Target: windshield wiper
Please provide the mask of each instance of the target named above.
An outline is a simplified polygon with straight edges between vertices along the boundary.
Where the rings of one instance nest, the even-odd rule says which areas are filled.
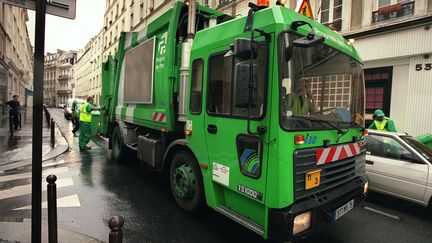
[[[349,131],[345,130],[344,130],[337,126],[332,123],[331,121],[322,119],[318,119],[306,116],[303,116],[293,115],[290,117],[301,118],[310,121],[314,122],[323,123],[324,123],[337,130],[338,132],[338,134],[344,135]],[[339,136],[338,141],[340,138]]]
[[[360,128],[362,132],[366,130],[365,126],[357,123],[354,121],[353,120],[350,124],[350,125]]]

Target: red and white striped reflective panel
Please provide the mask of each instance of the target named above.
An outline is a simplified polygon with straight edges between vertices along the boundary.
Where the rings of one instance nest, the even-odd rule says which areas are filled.
[[[358,155],[360,152],[362,142],[358,142],[356,143],[355,143],[328,148],[324,148],[316,150],[316,165],[322,165],[320,164],[330,163],[339,160]]]
[[[155,121],[164,122],[166,122],[166,114],[164,113],[154,112],[153,114],[153,118],[151,118]]]

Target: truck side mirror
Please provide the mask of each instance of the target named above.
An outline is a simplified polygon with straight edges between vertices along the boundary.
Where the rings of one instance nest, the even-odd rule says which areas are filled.
[[[249,102],[249,64],[238,63],[235,65],[234,76],[234,81],[235,103],[235,107],[242,108],[248,108]],[[253,82],[252,93],[252,100],[251,107],[256,107],[256,100],[258,89],[257,91],[258,81],[258,68],[257,64],[253,64],[253,77],[252,84]]]
[[[252,48],[252,45],[256,45],[256,44],[255,40],[253,43],[250,39],[240,38],[236,38],[232,47],[232,51],[237,60],[241,61],[248,60],[252,57],[254,60],[257,56],[256,48]]]
[[[297,47],[303,48],[307,48],[315,46],[324,42],[324,37],[317,35],[313,33],[309,33],[307,36],[299,38],[293,41],[293,45]]]

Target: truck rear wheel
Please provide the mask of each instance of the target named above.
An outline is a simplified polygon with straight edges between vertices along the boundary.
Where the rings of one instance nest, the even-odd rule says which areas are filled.
[[[121,135],[120,129],[117,125],[113,130],[112,137],[111,136],[112,142],[112,159],[117,162],[121,162],[125,157],[125,152],[126,148],[124,144],[123,139]]]
[[[173,196],[179,207],[185,211],[192,212],[198,211],[202,207],[204,195],[203,188],[202,175],[197,162],[193,156],[191,156],[188,152],[183,151],[176,154],[173,158],[170,167],[170,185]]]

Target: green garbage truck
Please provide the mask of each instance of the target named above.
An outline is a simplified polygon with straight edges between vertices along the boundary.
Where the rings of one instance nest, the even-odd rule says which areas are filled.
[[[166,172],[173,196],[179,207],[186,211],[195,211],[206,205],[267,239],[282,241],[293,241],[307,237],[322,229],[324,224],[338,219],[350,211],[364,199],[368,190],[368,182],[365,175],[364,116],[365,95],[362,60],[349,42],[327,27],[282,6],[264,7],[250,3],[248,16],[234,18],[191,1],[187,4],[179,1],[140,32],[126,32],[121,34],[118,51],[103,63],[102,105],[108,109],[101,114],[100,133],[108,138],[113,159],[122,163],[131,154],[156,171]]]

